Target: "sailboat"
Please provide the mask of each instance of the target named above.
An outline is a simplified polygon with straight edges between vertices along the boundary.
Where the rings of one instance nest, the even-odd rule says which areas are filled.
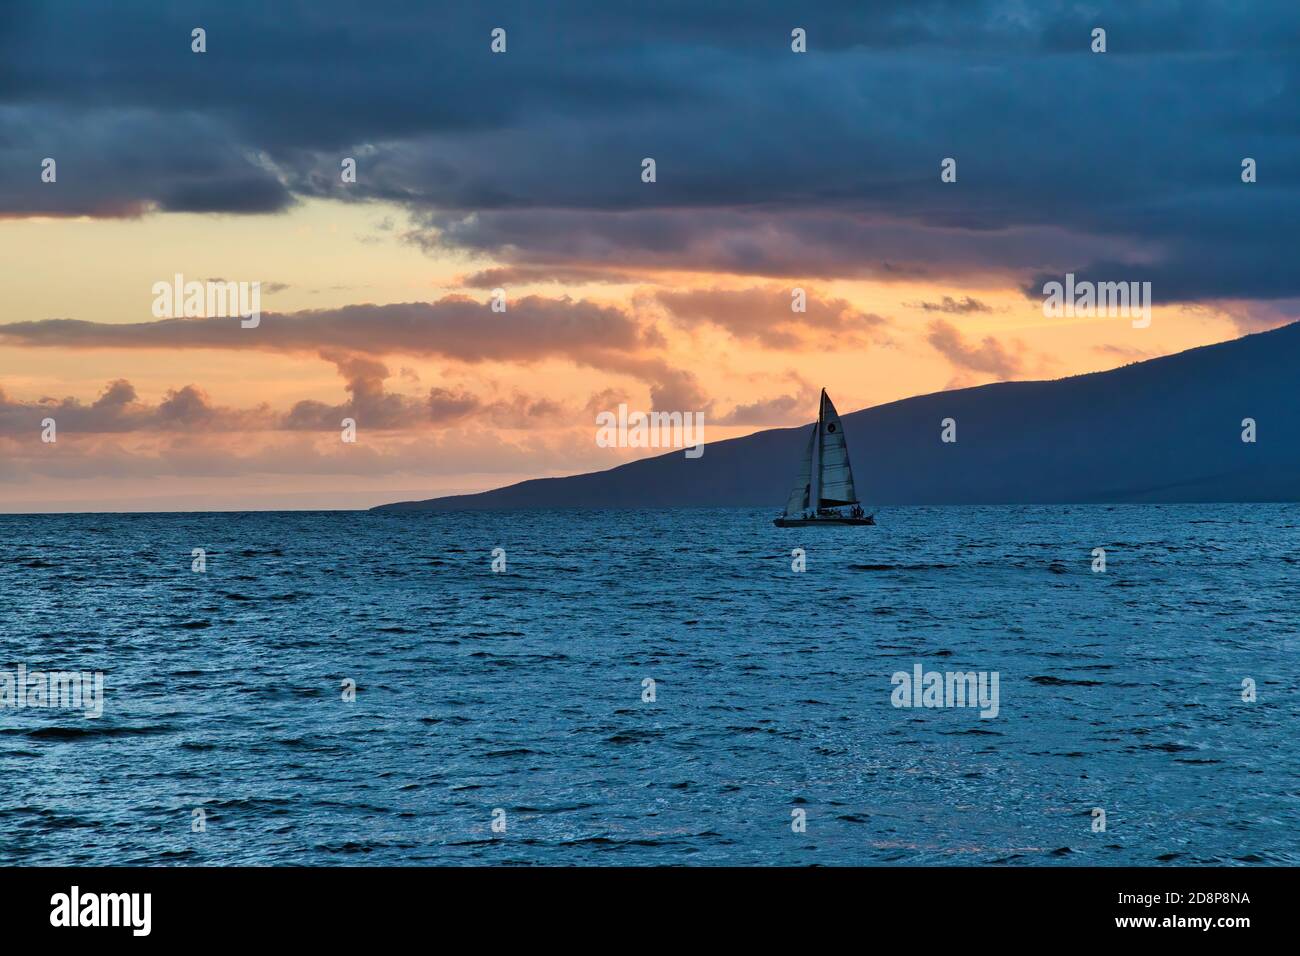
[[[817,421],[809,437],[801,462],[800,469],[782,515],[773,520],[776,527],[797,527],[815,525],[875,525],[874,515],[866,514],[857,497],[847,445],[839,415],[824,389],[822,389]]]

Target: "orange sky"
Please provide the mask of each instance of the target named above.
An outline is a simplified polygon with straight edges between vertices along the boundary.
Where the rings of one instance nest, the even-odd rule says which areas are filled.
[[[632,408],[704,411],[708,441],[812,419],[817,389],[826,386],[842,413],[922,393],[1007,379],[1053,378],[1094,371],[1239,335],[1230,316],[1205,307],[1156,307],[1151,328],[1134,329],[1126,318],[1079,321],[1045,318],[1039,299],[1027,299],[1009,275],[967,276],[959,286],[911,282],[801,280],[690,272],[579,275],[566,282],[507,283],[507,317],[487,309],[489,290],[468,277],[502,264],[409,242],[406,212],[394,205],[308,200],[281,214],[242,216],[155,213],[134,219],[18,218],[0,221],[7,323],[68,319],[118,326],[151,322],[152,285],[173,277],[260,280],[264,326],[230,338],[231,346],[176,348],[152,343],[96,348],[55,336],[48,345],[0,335],[0,374],[5,428],[0,437],[0,511],[350,507],[492,487],[529,477],[568,474],[608,467],[647,452],[596,446],[594,414],[625,400]],[[310,331],[288,346],[272,341],[283,316],[360,304],[437,303],[465,296],[482,305],[448,320],[465,344],[453,355],[436,343],[387,342],[380,333],[361,351]],[[388,420],[358,404],[358,441],[344,445],[335,426],[284,428],[283,419],[298,402],[319,402],[322,416],[356,398],[348,388],[367,389],[374,408],[402,405]],[[154,410],[188,385],[207,397],[204,425],[162,422]],[[609,342],[563,326],[576,307],[596,307],[593,330],[617,318]],[[75,400],[54,444],[41,443],[41,419],[66,398]],[[538,308],[539,340],[555,331],[554,347],[508,341]],[[115,409],[94,408],[110,383],[123,379],[134,389]],[[446,412],[424,421],[419,414],[432,389],[445,398]],[[808,313],[790,312],[791,287],[808,292]]]
[[[0,7],[0,290],[0,511],[357,507],[606,468],[652,451],[600,446],[595,416],[625,403],[635,410],[704,414],[707,442],[810,421],[823,386],[842,412],[953,387],[1094,372],[1283,324],[1300,316],[1300,290],[1291,264],[1300,158],[1293,120],[1295,5],[1244,18],[1216,5],[1112,4],[1103,11],[1111,48],[1093,37],[1103,12],[1071,3],[746,5],[742,15],[711,4],[406,4],[370,6],[322,0],[307,4],[23,4]],[[1154,320],[1047,318],[1038,289],[1069,272],[1095,282],[1151,282]],[[231,316],[155,317],[153,286],[176,277],[263,284],[261,325],[245,329]],[[792,289],[807,292],[807,312],[790,311]],[[487,307],[495,286],[506,295],[505,313]],[[343,442],[343,419],[356,420],[356,442]]]

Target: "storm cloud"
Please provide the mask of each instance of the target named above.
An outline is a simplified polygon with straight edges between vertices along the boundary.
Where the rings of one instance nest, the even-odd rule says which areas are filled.
[[[506,312],[493,312],[490,305],[454,294],[436,301],[381,305],[361,304],[332,309],[284,313],[262,312],[258,327],[244,329],[237,318],[171,319],[137,323],[101,323],[64,318],[0,324],[0,345],[84,349],[227,349],[313,353],[329,347],[359,354],[435,355],[466,362],[497,361],[532,361],[557,355],[597,361],[605,351],[633,351],[640,344],[642,333],[638,323],[619,309],[582,301],[527,296],[508,303]]]
[[[952,278],[992,272],[1009,275],[1032,296],[1045,276],[1071,271],[1106,280],[1151,280],[1157,303],[1215,299],[1268,300],[1300,296],[1300,275],[1292,266],[1300,185],[1300,7],[1279,0],[1242,9],[1233,3],[908,2],[827,2],[808,10],[781,3],[548,4],[545,17],[527,3],[437,5],[409,0],[374,8],[335,0],[284,7],[236,0],[226,3],[5,5],[0,27],[0,215],[134,216],[175,212],[269,214],[307,197],[400,203],[411,213],[410,242],[486,254],[523,275],[573,275],[575,270],[695,269],[777,277]],[[1108,53],[1089,52],[1090,30],[1101,24],[1108,31]],[[338,166],[345,155],[358,159],[358,182],[342,184]],[[508,53],[490,53],[489,30],[507,28]],[[208,53],[190,53],[190,29],[207,29]],[[790,52],[791,27],[807,29],[808,53]],[[44,156],[58,160],[58,183],[39,180]],[[957,159],[957,182],[940,182],[940,160]],[[657,182],[640,182],[642,158],[656,158]],[[1258,162],[1258,183],[1240,181],[1245,156]]]

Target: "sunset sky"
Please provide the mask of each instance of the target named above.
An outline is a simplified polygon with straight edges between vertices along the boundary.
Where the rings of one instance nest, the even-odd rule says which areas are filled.
[[[648,4],[528,3],[54,3],[0,7],[0,511],[357,507],[611,467],[645,451],[596,446],[595,413],[617,407],[704,412],[708,441],[810,421],[823,386],[843,412],[942,389],[1100,370],[1276,326],[1300,315],[1295,223],[1300,217],[1300,6],[1220,3],[818,3]],[[1143,330],[1126,318],[1046,319],[1041,286],[1070,272],[1101,281],[1151,281],[1155,319]],[[248,330],[231,318],[154,319],[153,283],[184,278],[262,282],[262,323]],[[1090,52],[1092,28],[1107,29],[1107,53]],[[340,441],[342,418],[356,418],[357,443]],[[807,313],[791,312],[792,288],[807,290]],[[1257,160],[1258,182],[1242,183],[1242,158]],[[808,53],[791,52],[793,28],[806,29]],[[957,159],[957,182],[940,181],[943,158]],[[356,158],[356,183],[340,181],[343,158]],[[506,53],[490,51],[494,27],[507,30]],[[57,442],[41,442],[43,418],[57,420]],[[193,28],[206,29],[206,53],[191,52]],[[57,160],[56,182],[41,182],[43,158]],[[506,290],[505,313],[487,307],[495,287]],[[656,160],[656,182],[642,182],[643,158]]]

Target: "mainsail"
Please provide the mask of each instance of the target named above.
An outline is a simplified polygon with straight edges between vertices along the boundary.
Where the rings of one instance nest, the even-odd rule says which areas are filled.
[[[847,446],[840,417],[823,388],[818,423],[818,431],[820,438],[820,457],[818,507],[836,507],[858,503]]]
[[[797,517],[806,513],[814,500],[817,508],[833,508],[858,503],[847,446],[838,412],[823,389],[821,396],[817,423],[811,430],[796,479],[785,506],[785,517]]]
[[[788,498],[785,509],[785,516],[790,517],[801,515],[809,509],[811,484],[813,446],[817,435],[817,430],[815,426],[810,432],[808,441],[796,480]]]

